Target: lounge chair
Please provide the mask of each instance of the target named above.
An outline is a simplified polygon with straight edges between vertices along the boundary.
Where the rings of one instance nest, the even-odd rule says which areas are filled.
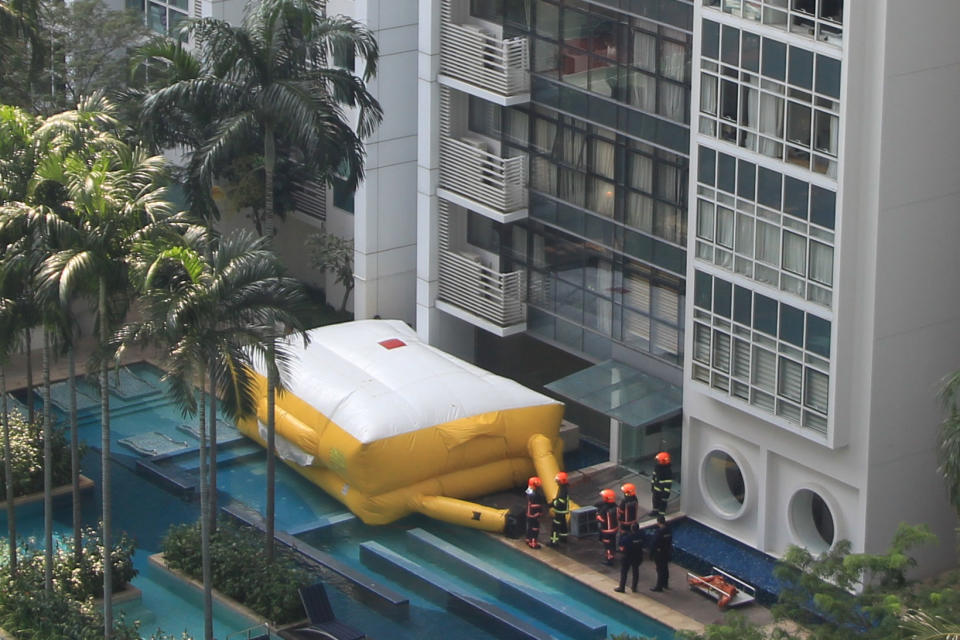
[[[319,582],[306,587],[302,587],[298,590],[304,609],[309,621],[309,626],[297,630],[297,636],[310,637],[314,636],[328,638],[332,640],[361,640],[366,637],[364,633],[346,624],[339,622],[334,614],[324,587],[323,583]]]

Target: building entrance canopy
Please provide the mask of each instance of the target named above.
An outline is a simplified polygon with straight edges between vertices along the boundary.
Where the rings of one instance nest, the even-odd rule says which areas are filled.
[[[563,397],[613,418],[628,426],[641,428],[678,415],[682,412],[682,389],[661,379],[610,359],[545,385],[547,389]]]

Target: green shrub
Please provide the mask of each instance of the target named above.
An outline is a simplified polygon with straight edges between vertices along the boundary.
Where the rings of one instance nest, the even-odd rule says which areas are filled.
[[[18,553],[18,570],[15,576],[10,573],[6,543],[0,551],[0,626],[21,640],[97,640],[103,637],[102,607],[94,603],[92,594],[80,598],[73,579],[63,580],[64,568],[62,564],[67,556],[62,550],[55,555],[55,578],[53,592],[46,593],[44,587],[43,554],[27,545],[20,545]],[[137,624],[128,624],[120,615],[115,621],[113,637],[117,640],[141,640]],[[174,639],[161,633],[155,636],[156,640]],[[102,592],[102,572],[100,582]]]
[[[268,564],[263,552],[263,534],[251,528],[238,526],[229,521],[221,521],[211,539],[211,560],[213,585],[215,589],[240,602],[268,620],[281,624],[292,622],[304,618],[297,588],[312,581],[310,573],[298,564],[292,553],[282,549],[276,553],[272,564]],[[178,569],[195,579],[200,580],[202,575],[199,523],[172,526],[162,542],[162,549],[166,560],[171,567]]]
[[[13,410],[8,413],[10,426],[11,448],[11,458],[13,462],[14,495],[18,497],[43,490],[43,444],[42,421],[38,419],[31,423],[17,410]],[[71,483],[71,461],[68,441],[64,427],[55,424],[52,429],[53,473],[53,481],[55,486]],[[4,474],[0,473],[0,501],[5,500],[6,487]],[[4,462],[4,450],[0,445],[0,469]]]

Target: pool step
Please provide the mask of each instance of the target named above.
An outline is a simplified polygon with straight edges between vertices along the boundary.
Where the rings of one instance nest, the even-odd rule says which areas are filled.
[[[401,555],[374,541],[360,543],[360,559],[363,564],[382,573],[397,577],[397,581],[407,585],[429,599],[441,603],[450,611],[475,622],[480,626],[495,628],[498,637],[526,640],[551,640],[553,636],[503,609],[497,605],[472,596],[444,576]]]
[[[354,568],[340,561],[330,554],[315,548],[284,531],[276,531],[274,539],[310,560],[336,573],[385,604],[399,610],[405,615],[409,605],[409,599],[392,589],[375,581],[365,572]],[[242,523],[262,531],[265,529],[263,519],[260,513],[240,503],[234,503],[221,507],[222,512]]]
[[[331,532],[342,526],[356,523],[358,518],[349,512],[338,513],[320,517],[315,520],[292,527],[287,530],[290,535],[296,536],[308,533],[325,532],[323,533]]]
[[[576,610],[569,601],[553,595],[537,591],[511,577],[495,566],[425,530],[417,528],[406,531],[408,546],[420,556],[444,566],[453,565],[455,572],[467,578],[504,601],[520,607],[545,623],[562,629],[572,637],[587,640],[601,640],[607,636],[607,624]]]

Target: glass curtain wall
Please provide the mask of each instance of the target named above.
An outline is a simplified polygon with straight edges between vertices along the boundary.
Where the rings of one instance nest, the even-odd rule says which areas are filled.
[[[501,235],[504,258],[528,271],[528,332],[595,360],[608,359],[618,345],[679,366],[682,362],[687,220],[688,141],[692,5],[674,0],[650,1],[646,15],[617,11],[577,0],[534,0],[518,3],[504,21],[507,31],[530,36],[534,92],[531,104],[503,109],[499,121],[506,155],[521,151],[530,157],[530,218]]]

